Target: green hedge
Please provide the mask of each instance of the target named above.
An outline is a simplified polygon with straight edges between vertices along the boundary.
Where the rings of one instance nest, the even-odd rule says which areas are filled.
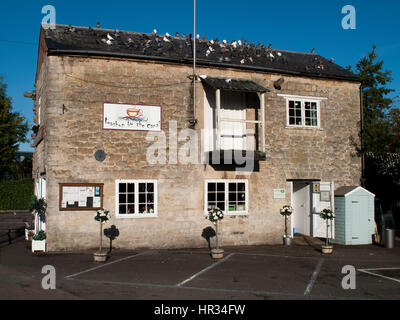
[[[34,184],[33,179],[23,179],[25,180],[13,181],[0,181],[0,210],[27,210],[29,203],[30,199],[34,192]]]

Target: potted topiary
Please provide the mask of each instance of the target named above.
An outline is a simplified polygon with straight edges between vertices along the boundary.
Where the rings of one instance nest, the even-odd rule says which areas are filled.
[[[43,198],[38,198],[34,195],[33,195],[30,200],[28,207],[29,211],[31,211],[33,215],[38,215],[39,218],[42,223],[46,222],[46,214],[47,204],[45,199]]]
[[[46,232],[42,230],[36,234],[32,237],[32,252],[39,252],[37,251],[45,252],[46,250]]]
[[[99,209],[94,216],[94,220],[100,222],[100,242],[99,251],[95,252],[94,255],[94,261],[99,262],[104,262],[107,260],[108,256],[108,252],[102,250],[102,244],[103,228],[103,224],[107,223],[111,217],[109,211],[103,209]]]
[[[329,244],[329,226],[330,226],[329,222],[331,222],[334,220],[335,216],[333,212],[330,208],[325,208],[320,214],[321,218],[325,220],[326,222],[326,241],[325,246],[322,246],[322,253],[325,254],[331,254],[333,251],[333,246]]]
[[[294,211],[292,207],[288,205],[284,205],[281,209],[280,211],[281,215],[285,217],[285,234],[283,237],[283,244],[287,246],[290,246],[292,241],[292,238],[289,236],[288,231],[288,219]]]
[[[218,233],[218,222],[224,218],[224,213],[217,207],[213,207],[215,208],[210,209],[206,218],[207,219],[213,223],[216,227],[216,247],[215,249],[211,249],[211,256],[215,259],[219,259],[223,258],[224,252],[224,250],[219,248]]]

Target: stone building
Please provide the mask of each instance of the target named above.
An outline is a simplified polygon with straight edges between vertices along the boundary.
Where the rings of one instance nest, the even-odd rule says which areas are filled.
[[[37,223],[36,229],[47,229],[47,251],[86,249],[97,247],[99,227],[92,217],[98,208],[103,207],[112,213],[111,224],[120,231],[112,246],[122,248],[168,248],[208,246],[204,230],[213,225],[204,218],[209,208],[217,206],[226,212],[220,227],[220,240],[223,246],[269,244],[281,243],[284,232],[284,220],[280,214],[280,208],[287,203],[295,208],[289,232],[324,237],[324,225],[317,214],[323,207],[332,206],[333,190],[338,187],[360,184],[362,162],[358,153],[360,125],[360,83],[358,77],[315,53],[300,53],[274,49],[244,41],[232,42],[196,39],[196,66],[192,65],[194,40],[191,35],[174,36],[57,25],[55,29],[41,30],[36,80],[35,113],[36,130],[33,174],[36,180],[36,194],[47,198],[48,205],[46,223]]]

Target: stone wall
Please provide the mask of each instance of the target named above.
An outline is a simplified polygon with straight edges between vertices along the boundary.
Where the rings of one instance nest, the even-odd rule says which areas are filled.
[[[259,170],[250,174],[237,173],[233,171],[216,171],[212,167],[199,164],[181,164],[149,165],[146,159],[146,150],[154,142],[146,141],[147,132],[102,130],[102,110],[104,102],[117,103],[162,105],[162,128],[169,139],[169,121],[177,121],[178,130],[187,128],[192,117],[190,66],[118,59],[58,56],[49,56],[45,60],[37,82],[38,90],[45,96],[46,114],[46,138],[35,151],[35,169],[41,161],[40,151],[45,145],[48,208],[47,227],[48,238],[47,242],[49,251],[82,249],[97,247],[99,223],[93,221],[93,211],[59,211],[59,183],[104,183],[104,207],[115,213],[115,179],[158,179],[158,217],[138,219],[112,219],[108,226],[115,225],[121,234],[113,243],[114,247],[129,248],[147,247],[152,248],[207,247],[207,243],[201,235],[204,228],[211,225],[204,217],[204,179],[248,179],[249,191],[249,214],[245,216],[227,216],[220,226],[222,246],[274,243],[280,243],[284,228],[284,220],[279,213],[279,207],[290,202],[290,191],[284,200],[273,200],[273,189],[289,187],[287,179],[319,179],[323,181],[334,181],[337,186],[359,184],[361,173],[361,161],[352,142],[359,143],[358,135],[360,114],[359,84],[349,82],[306,78],[237,70],[199,67],[197,73],[212,76],[250,79],[272,90],[266,96],[266,143],[267,161],[261,162]],[[300,129],[286,128],[286,101],[277,93],[329,98],[321,103],[321,129]],[[201,81],[197,85],[197,118],[202,120],[203,92]],[[107,156],[104,162],[95,161],[94,154],[97,149],[105,150]],[[286,78],[281,91],[273,89],[273,81],[281,77]],[[198,130],[204,125],[200,120]],[[62,114],[63,103],[66,110]]]

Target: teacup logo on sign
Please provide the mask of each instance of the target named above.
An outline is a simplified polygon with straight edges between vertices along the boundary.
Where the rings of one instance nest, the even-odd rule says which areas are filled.
[[[104,106],[103,125],[103,129],[116,130],[128,130],[151,131],[161,131],[161,106],[139,105],[113,104],[107,103]]]

